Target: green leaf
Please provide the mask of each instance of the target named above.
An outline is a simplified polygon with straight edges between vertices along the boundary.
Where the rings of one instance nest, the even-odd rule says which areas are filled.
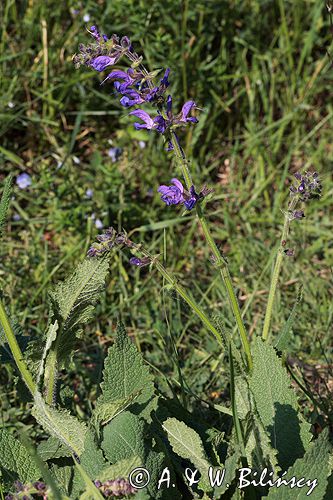
[[[245,448],[248,466],[256,470],[262,470],[266,467],[271,471],[279,472],[277,457],[277,451],[271,446],[270,437],[266,431],[259,417],[254,412],[250,420],[250,426],[251,428],[247,440]]]
[[[213,498],[218,498],[228,489],[227,484],[231,485],[235,478],[241,463],[241,459],[242,453],[241,455],[240,447],[237,447],[233,453],[226,459],[224,467],[225,471],[225,475],[221,486],[216,486],[214,489],[214,494]]]
[[[40,393],[36,393],[35,398],[35,404],[32,411],[33,415],[36,419],[49,434],[57,438],[75,454],[79,456],[83,453],[85,437],[87,432],[87,428],[85,424],[79,421],[66,410],[60,409],[56,409],[48,405],[44,402]]]
[[[50,470],[51,475],[52,474],[56,481],[62,493],[66,495],[70,495],[70,487],[73,477],[74,471],[74,467],[72,466],[58,466],[54,464],[53,464]]]
[[[148,419],[152,410],[156,408],[157,400],[154,393],[153,377],[150,374],[148,368],[144,363],[142,356],[127,335],[123,325],[118,323],[116,343],[109,350],[105,362],[103,374],[103,381],[101,384],[102,393],[97,402],[95,411],[97,415],[104,412],[107,404],[123,405],[125,407],[135,400],[135,404],[131,408],[132,412],[138,414],[144,418]]]
[[[201,481],[204,489],[211,489],[208,480],[208,470],[210,465],[207,458],[200,436],[191,428],[184,423],[172,417],[163,422],[162,427],[167,433],[169,442],[174,452],[181,457],[191,461],[199,470],[201,474]]]
[[[58,284],[49,294],[51,303],[51,309],[52,321],[58,320],[59,328],[56,340],[53,344],[52,348],[56,351],[58,362],[64,360],[72,351],[76,337],[82,332],[82,324],[86,323],[91,319],[94,307],[104,287],[109,265],[109,258],[107,255],[100,258],[87,258],[78,266],[74,273],[63,282]]]
[[[8,210],[11,197],[12,189],[12,177],[10,174],[6,179],[4,183],[4,186],[0,202],[0,238],[1,238],[3,234],[3,230],[7,217]]]
[[[40,476],[40,473],[32,458],[25,447],[5,429],[0,429],[0,467],[10,471],[16,473],[21,481],[25,482],[37,480]]]
[[[300,414],[297,399],[295,393],[291,387],[289,377],[273,347],[257,337],[253,345],[253,371],[249,383],[250,388],[255,400],[255,404],[261,420],[270,437],[271,445],[278,450],[278,463],[284,471],[294,463],[296,459],[302,457],[311,439],[310,427],[304,420]]]
[[[144,435],[144,422],[137,416],[126,411],[116,417],[104,428],[103,433],[102,449],[104,450],[106,458],[112,463],[115,463],[120,460],[132,457],[134,455],[138,456],[143,460],[145,454]]]
[[[118,461],[114,464],[107,467],[102,470],[96,477],[102,482],[109,480],[113,480],[119,478],[123,478],[127,479],[131,471],[137,467],[142,466],[142,460],[139,456],[135,455],[131,457],[124,459]]]
[[[327,429],[326,428],[312,444],[305,454],[303,458],[297,459],[291,468],[289,468],[287,474],[282,478],[287,481],[294,477],[298,480],[305,477],[304,485],[307,480],[311,482],[316,480],[317,484],[310,495],[307,495],[312,485],[305,486],[301,488],[296,487],[293,489],[287,486],[282,486],[278,488],[272,486],[266,499],[289,500],[305,500],[309,498],[318,499],[323,499],[324,497],[328,481],[329,467],[329,455],[331,450],[331,446],[329,442]]]
[[[104,458],[102,451],[97,445],[94,434],[90,428],[86,435],[84,443],[84,451],[80,457],[80,461],[82,465],[90,477],[92,479],[96,479],[101,471],[106,467],[107,463]]]
[[[131,394],[127,397],[119,400],[107,402],[98,402],[92,417],[95,424],[105,425],[109,422],[115,417],[123,411],[125,411],[138,397],[142,393],[142,389]]]
[[[71,453],[66,445],[60,442],[58,438],[51,436],[46,440],[41,442],[38,446],[37,450],[39,455],[43,461],[65,457],[70,457]]]

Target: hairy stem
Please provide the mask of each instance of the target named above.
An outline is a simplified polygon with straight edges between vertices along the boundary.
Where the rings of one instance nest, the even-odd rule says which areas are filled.
[[[227,264],[220,252],[210,232],[208,224],[201,207],[198,202],[195,207],[197,216],[205,236],[205,238],[213,254],[217,267],[219,267],[221,276],[226,289],[231,309],[239,331],[242,343],[247,359],[248,368],[251,372],[253,366],[249,342],[247,336],[237,298],[234,291],[230,275]],[[171,139],[175,155],[182,170],[183,176],[188,190],[193,184],[192,179],[188,167],[187,161],[185,155],[180,147],[176,136],[174,132],[172,132]]]
[[[0,299],[0,322],[2,326],[9,346],[18,369],[23,379],[32,395],[34,395],[36,390],[36,385],[29,370],[28,369],[24,360],[23,355],[20,348],[18,344],[4,307]]]
[[[268,340],[270,331],[270,327],[272,315],[275,296],[280,273],[283,260],[284,256],[284,252],[288,236],[291,220],[289,212],[294,210],[298,201],[298,198],[293,198],[288,207],[288,211],[285,216],[284,224],[281,239],[272,275],[268,299],[265,315],[264,324],[262,333],[262,337],[264,340]]]

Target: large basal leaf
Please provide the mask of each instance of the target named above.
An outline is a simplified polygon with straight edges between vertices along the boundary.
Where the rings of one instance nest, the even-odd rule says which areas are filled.
[[[297,459],[291,468],[289,468],[287,474],[282,478],[286,481],[290,480],[294,477],[296,481],[305,478],[301,484],[305,485],[301,488],[296,486],[292,488],[283,485],[278,488],[276,486],[271,488],[267,497],[270,500],[305,500],[309,498],[316,500],[320,500],[324,498],[328,482],[329,468],[329,455],[331,450],[331,446],[328,439],[328,433],[325,429],[321,434],[311,445],[305,454],[303,458]],[[316,479],[317,485],[306,484],[307,480],[311,483]],[[307,495],[311,489],[312,489],[311,495]]]
[[[25,482],[37,480],[40,476],[40,472],[25,447],[5,429],[0,429],[0,469],[2,468],[17,474],[20,481]]]
[[[53,322],[57,319],[59,326],[56,342],[54,343],[57,353],[58,362],[62,360],[71,353],[75,339],[82,332],[82,325],[91,319],[94,306],[98,300],[101,292],[104,288],[106,278],[109,266],[109,258],[107,254],[100,258],[87,258],[78,266],[74,273],[63,282],[58,284],[49,294],[51,303],[51,313]]]
[[[278,462],[281,469],[285,470],[294,463],[296,459],[302,457],[311,439],[310,427],[304,420],[300,414],[296,395],[290,384],[289,377],[273,347],[257,337],[253,346],[253,371],[249,381],[249,386],[252,392],[260,418],[270,437],[271,444],[278,452]]]
[[[115,409],[112,404],[119,405],[119,411],[129,405],[133,400],[134,404],[130,407],[132,412],[138,414],[142,417],[148,419],[151,412],[156,406],[157,403],[154,392],[153,378],[150,374],[148,368],[144,363],[142,356],[127,335],[123,325],[118,323],[116,343],[109,350],[105,362],[103,374],[103,381],[101,385],[102,395],[98,398],[95,411],[95,415],[101,415],[101,421],[109,419],[107,407],[109,404],[110,410],[110,416]]]
[[[204,490],[208,490],[211,489],[208,481],[208,470],[210,465],[207,458],[201,438],[195,431],[184,423],[172,417],[163,422],[162,427],[167,433],[169,442],[174,452],[181,457],[188,460],[194,464],[201,474],[201,483]]]
[[[55,437],[72,451],[75,455],[79,456],[83,453],[85,438],[87,431],[86,425],[78,420],[67,411],[62,409],[56,409],[46,404],[40,394],[36,392],[35,399],[35,404],[32,411],[33,415],[36,419],[49,434]]]
[[[117,461],[129,458],[135,455],[140,457],[143,462],[145,454],[144,435],[144,422],[137,416],[126,411],[114,418],[110,423],[106,425],[103,431],[103,440],[101,445],[107,459],[112,463],[116,463]]]

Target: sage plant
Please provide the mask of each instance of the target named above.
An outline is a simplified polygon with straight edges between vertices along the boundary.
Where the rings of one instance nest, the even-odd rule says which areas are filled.
[[[203,200],[212,191],[204,187],[199,192],[194,183],[187,158],[180,142],[178,130],[187,126],[193,126],[199,121],[195,113],[200,110],[194,100],[189,100],[185,102],[178,113],[174,113],[172,96],[168,93],[170,68],[166,68],[162,78],[156,82],[159,71],[149,71],[143,63],[143,57],[137,54],[127,36],[121,38],[116,35],[109,37],[99,32],[96,26],[92,26],[88,31],[95,41],[87,45],[80,44],[80,52],[73,57],[76,68],[85,65],[99,72],[108,71],[123,58],[129,59],[130,66],[127,70],[113,69],[104,78],[103,83],[113,82],[115,90],[120,96],[120,104],[126,108],[136,108],[128,113],[141,121],[134,122],[134,126],[137,130],[144,129],[150,130],[160,134],[164,137],[167,151],[173,151],[185,185],[176,177],[171,179],[171,185],[162,185],[157,189],[161,195],[161,199],[167,206],[174,205],[180,205],[188,211],[194,210],[212,254],[212,260],[219,271],[225,286],[231,308],[241,339],[247,362],[248,371],[252,366],[252,358],[248,339],[238,301],[233,286],[226,260],[222,254],[213,238],[206,218],[204,214]],[[148,104],[156,111],[152,112],[142,108]],[[96,250],[90,248],[89,255],[93,254]]]

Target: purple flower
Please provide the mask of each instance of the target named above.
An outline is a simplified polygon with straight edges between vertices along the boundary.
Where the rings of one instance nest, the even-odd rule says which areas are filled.
[[[150,264],[151,260],[149,257],[145,257],[141,259],[137,257],[132,257],[129,262],[130,262],[131,265],[136,265],[134,266],[142,267],[146,266]]]
[[[187,209],[188,210],[192,210],[197,202],[200,198],[200,195],[196,193],[194,186],[192,185],[190,188],[190,190],[189,195],[185,195],[185,199],[184,204]]]
[[[162,85],[166,88],[168,87],[170,83],[169,82],[168,78],[170,73],[170,68],[167,68],[163,77],[160,81]]]
[[[89,188],[86,190],[85,196],[88,198],[92,198],[93,194],[93,190]]]
[[[21,189],[25,189],[31,185],[32,183],[31,177],[30,175],[26,173],[22,173],[17,176],[16,181],[17,186]]]
[[[190,100],[191,101],[187,101],[183,106],[181,112],[181,117],[179,121],[182,122],[186,123],[187,122],[197,123],[198,121],[198,119],[194,117],[188,117],[188,116],[191,111],[191,110],[196,108],[196,105],[194,101]]]
[[[129,107],[140,104],[144,102],[144,100],[136,91],[132,90],[128,90],[126,93],[120,100],[121,105],[125,107]]]
[[[305,217],[304,211],[302,210],[295,210],[292,215],[293,215],[293,218],[299,220]]]
[[[117,162],[117,161],[121,155],[122,151],[122,149],[118,147],[113,147],[108,150],[108,155],[114,163]]]
[[[177,178],[170,179],[173,186],[162,185],[158,188],[158,192],[161,193],[161,200],[166,203],[167,206],[172,205],[176,205],[184,203],[184,198],[183,194],[184,192],[184,188],[181,182]]]
[[[91,60],[90,66],[94,69],[99,72],[104,71],[107,67],[116,63],[119,58],[120,55],[116,54],[112,57],[108,56],[102,56],[102,55],[95,58]]]
[[[144,129],[149,129],[147,130],[156,129],[160,133],[165,133],[166,125],[165,121],[161,115],[157,115],[155,118],[151,118],[149,114],[145,111],[141,109],[135,110],[128,114],[138,117],[145,123],[139,123],[135,121],[134,126],[137,130]]]

